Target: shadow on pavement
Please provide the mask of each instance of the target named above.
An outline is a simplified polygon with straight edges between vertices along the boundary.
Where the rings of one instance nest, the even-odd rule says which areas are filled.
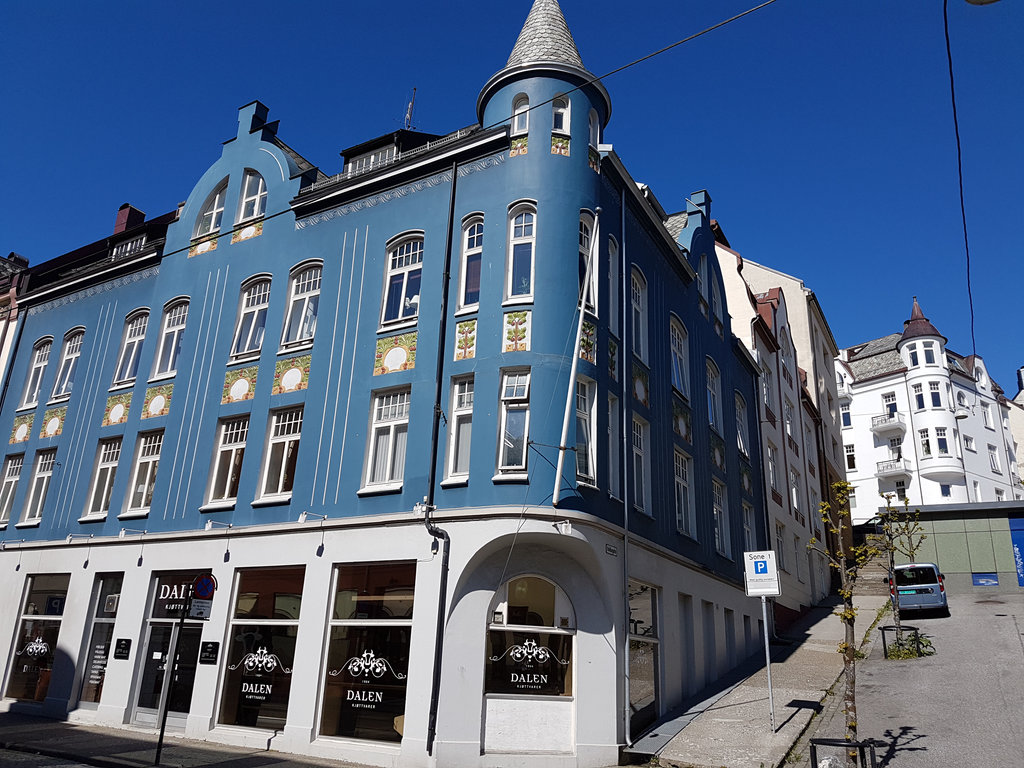
[[[898,730],[888,729],[884,732],[884,738],[875,740],[876,747],[885,749],[879,755],[879,768],[887,768],[895,757],[901,752],[927,752],[927,746],[910,746],[920,740],[928,738],[927,734],[921,733],[913,726],[900,726]]]

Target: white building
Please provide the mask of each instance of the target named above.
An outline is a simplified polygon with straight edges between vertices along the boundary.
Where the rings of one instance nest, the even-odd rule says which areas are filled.
[[[924,315],[915,297],[911,316],[901,334],[892,334],[841,350],[836,363],[847,479],[852,483],[851,507],[854,524],[867,521],[885,504],[879,495],[892,493],[896,498],[908,498],[913,505],[1000,501],[1021,498],[1022,492],[1009,423],[1009,406],[1001,388],[989,377],[980,355],[962,356],[945,348],[946,340]]]
[[[838,458],[839,433],[834,414],[836,398],[832,361],[837,348],[819,305],[802,281],[747,260],[730,248],[720,229],[716,230],[716,254],[719,260],[734,331],[752,353],[762,370],[759,415],[769,541],[779,563],[782,593],[775,601],[777,621],[784,623],[829,592],[829,573],[823,555],[807,547],[811,538],[823,539],[818,505],[832,483],[844,477]]]

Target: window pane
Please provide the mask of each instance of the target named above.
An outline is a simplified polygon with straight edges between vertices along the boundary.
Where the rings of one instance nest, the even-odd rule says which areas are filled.
[[[281,730],[285,726],[298,625],[233,625],[226,650],[227,665],[225,672],[219,722],[223,724]]]
[[[394,437],[393,454],[389,479],[391,481],[396,481],[401,480],[404,476],[404,467],[406,451],[407,433],[407,426],[403,424],[395,427],[394,432]]]
[[[538,577],[522,577],[511,580],[508,585],[508,611],[507,624],[555,627],[555,618],[556,588],[552,583]]]
[[[474,304],[479,303],[481,262],[481,253],[467,255],[466,261],[465,290],[463,300],[464,305]]]
[[[572,666],[573,636],[530,632],[514,632],[502,630],[490,630],[487,634],[485,692],[490,693],[569,696],[573,693]]]
[[[510,409],[507,413],[503,441],[503,457],[502,466],[520,467],[525,465],[524,457],[526,421],[527,413],[525,409]]]
[[[412,619],[416,563],[401,562],[397,563],[346,565],[338,567],[338,580],[333,614],[332,618],[336,620],[361,619]]]
[[[468,474],[470,463],[470,450],[472,425],[471,418],[467,417],[460,417],[456,423],[455,432],[455,440],[454,457],[452,471],[456,474]]]
[[[510,294],[514,296],[527,295],[532,292],[531,259],[532,253],[532,243],[520,243],[513,246],[512,268]]]
[[[408,272],[408,278],[406,282],[406,293],[403,305],[403,309],[402,313],[403,317],[409,317],[416,316],[418,312],[421,275],[421,269],[416,269]]]
[[[298,620],[304,581],[304,567],[271,569],[248,569],[240,571],[237,602],[233,616],[237,619],[253,620],[262,619],[289,620]]]
[[[402,293],[405,277],[405,272],[391,275],[389,281],[385,306],[384,321],[390,321],[400,318],[402,299]]]

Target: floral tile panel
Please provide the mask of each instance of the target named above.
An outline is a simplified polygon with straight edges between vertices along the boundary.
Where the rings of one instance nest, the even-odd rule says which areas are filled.
[[[503,352],[510,352],[529,351],[531,340],[531,311],[517,311],[504,314]]]
[[[551,154],[561,155],[566,157],[570,156],[570,143],[568,137],[552,136],[551,143]]]
[[[108,397],[101,426],[109,426],[124,423],[127,419],[133,394],[129,393],[116,394]]]
[[[254,394],[258,370],[258,365],[227,371],[222,394],[222,404],[242,401],[252,399]]]
[[[511,148],[509,154],[510,158],[522,155],[526,155],[528,151],[528,138],[524,136],[524,137],[513,138],[511,142]]]
[[[43,417],[39,438],[51,438],[59,436],[62,432],[67,412],[67,407],[59,407],[46,410]]]
[[[633,367],[632,378],[633,390],[634,398],[646,407],[649,407],[649,376],[646,370],[645,370],[635,363]]]
[[[249,239],[260,236],[263,231],[263,220],[252,224],[251,224],[233,232],[231,238],[231,245]]]
[[[311,361],[311,355],[303,355],[278,361],[275,368],[275,378],[271,394],[274,395],[308,389],[309,376]]]
[[[375,376],[382,375],[398,371],[413,370],[415,366],[417,339],[417,332],[412,332],[378,339],[377,344],[373,374]]]
[[[193,244],[190,248],[188,254],[189,258],[206,253],[214,251],[217,249],[218,238],[212,238]]]
[[[477,320],[473,319],[460,322],[456,324],[455,361],[473,359],[475,356],[477,332]]]
[[[580,359],[596,364],[597,358],[597,337],[596,326],[592,323],[588,321],[584,321],[582,331],[579,354]]]
[[[13,424],[9,444],[15,444],[27,441],[31,433],[34,418],[34,414],[28,414],[16,417]]]
[[[142,419],[152,418],[167,415],[169,412],[173,388],[173,384],[165,384],[151,387],[147,389],[141,416]]]

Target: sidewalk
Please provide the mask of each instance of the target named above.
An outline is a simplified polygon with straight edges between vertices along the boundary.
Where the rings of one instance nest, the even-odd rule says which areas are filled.
[[[800,739],[813,715],[822,709],[821,702],[842,672],[842,658],[836,650],[844,635],[844,626],[832,613],[835,604],[817,606],[785,633],[790,645],[772,644],[772,691],[775,713],[775,733],[771,729],[767,675],[761,657],[759,669],[723,693],[693,705],[673,721],[664,723],[657,730],[663,734],[678,733],[652,752],[657,754],[660,765],[692,768],[775,768],[781,764],[790,748]],[[864,596],[855,600],[858,609],[857,640],[862,640],[887,596]]]

